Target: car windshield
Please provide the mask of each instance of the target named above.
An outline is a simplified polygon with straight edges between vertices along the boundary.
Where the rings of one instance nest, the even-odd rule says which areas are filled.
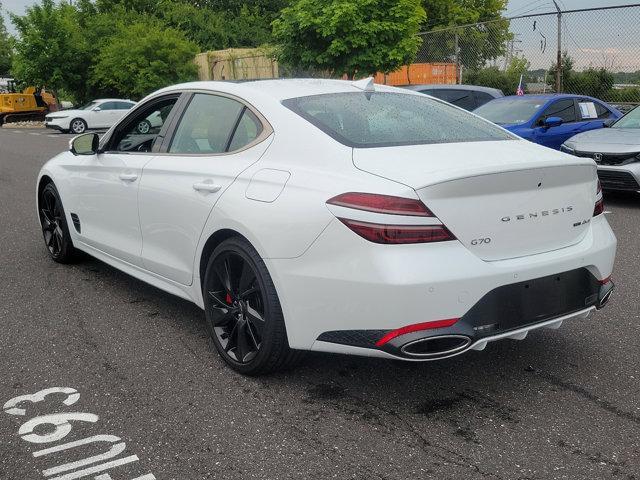
[[[284,100],[283,104],[338,141],[348,146],[359,148],[382,147],[388,146],[502,140],[507,140],[515,138],[497,127],[462,110],[422,95],[385,92],[353,92],[315,95]]]
[[[636,108],[628,113],[614,124],[611,128],[637,129],[640,129],[640,107],[636,107]]]
[[[541,109],[546,102],[541,99],[518,97],[516,98],[502,99],[491,101],[474,110],[475,113],[499,125],[510,124],[521,124],[526,122]]]
[[[98,105],[98,103],[97,101],[93,101],[81,107],[81,110],[89,110],[93,108]]]

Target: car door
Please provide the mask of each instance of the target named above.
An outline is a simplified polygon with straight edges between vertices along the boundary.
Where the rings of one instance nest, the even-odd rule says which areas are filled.
[[[101,128],[101,117],[102,105],[106,102],[97,102],[88,109],[82,111],[81,117],[86,123],[88,128],[93,129],[97,128]]]
[[[142,258],[145,268],[155,273],[184,285],[190,285],[193,280],[193,266],[195,254],[201,233],[215,203],[241,172],[259,160],[268,147],[271,128],[264,118],[255,110],[237,98],[221,94],[205,93],[193,93],[170,138],[165,139],[164,152],[157,155],[144,168],[139,194],[139,211],[143,241]]]
[[[555,149],[559,149],[562,144],[569,138],[578,133],[583,125],[581,119],[578,114],[575,102],[573,98],[563,98],[554,101],[545,108],[534,121],[533,133],[533,137],[536,143]],[[549,128],[544,127],[544,121],[550,117],[560,117],[563,121],[562,125]]]
[[[114,119],[114,123],[119,120],[127,114],[129,110],[135,106],[135,103],[124,101],[115,101],[115,109],[113,112]]]
[[[143,167],[154,155],[162,141],[162,127],[145,135],[138,134],[136,126],[141,121],[161,110],[170,112],[178,99],[177,94],[151,100],[134,111],[116,127],[110,137],[103,140],[98,154],[86,157],[70,177],[73,183],[71,204],[79,222],[78,235],[82,242],[107,254],[131,264],[141,266],[140,254],[142,247],[140,224],[138,216],[138,189]]]
[[[115,124],[122,116],[120,108],[119,110],[118,102],[114,101],[110,101],[104,103],[101,107],[101,109],[99,117],[101,121],[100,128],[109,128]]]

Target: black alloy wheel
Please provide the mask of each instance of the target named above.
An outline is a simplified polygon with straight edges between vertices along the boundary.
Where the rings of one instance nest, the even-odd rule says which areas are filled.
[[[206,271],[203,287],[203,291],[208,328],[216,348],[225,361],[233,368],[243,374],[252,375],[264,374],[281,368],[293,362],[297,352],[292,351],[288,345],[283,316],[274,285],[262,260],[253,247],[244,239],[235,237],[225,241],[216,248],[210,258]]]
[[[73,246],[68,229],[62,204],[57,190],[53,184],[49,183],[44,188],[41,193],[39,200],[39,216],[45,244],[48,250],[50,257],[55,261],[61,263],[67,263],[73,260],[76,256],[76,251]]]

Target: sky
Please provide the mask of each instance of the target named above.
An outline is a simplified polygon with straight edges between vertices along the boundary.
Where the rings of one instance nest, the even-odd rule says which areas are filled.
[[[551,0],[509,0],[506,12],[508,16],[518,15],[532,13],[555,11],[555,8]],[[638,0],[557,0],[561,9],[569,10],[587,8],[606,6],[637,4]],[[22,3],[17,0],[16,3]]]

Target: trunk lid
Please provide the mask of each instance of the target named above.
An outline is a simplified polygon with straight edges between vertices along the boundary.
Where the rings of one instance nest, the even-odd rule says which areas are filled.
[[[354,149],[353,160],[357,168],[407,185],[415,189],[423,202],[466,247],[483,260],[492,261],[518,257],[551,251],[572,245],[584,238],[592,218],[596,194],[596,166],[591,160],[580,159],[522,141],[501,141],[366,149]]]

